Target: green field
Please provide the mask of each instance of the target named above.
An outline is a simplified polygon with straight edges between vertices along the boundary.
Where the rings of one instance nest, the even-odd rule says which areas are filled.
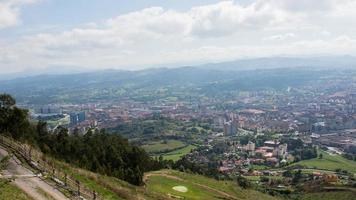
[[[351,192],[347,191],[339,191],[337,192],[331,192],[313,193],[309,193],[304,195],[299,199],[304,200],[356,200],[356,193]]]
[[[189,152],[197,147],[193,145],[189,145],[181,149],[176,150],[163,154],[162,155],[164,159],[169,160],[177,161],[178,160],[183,156],[189,153],[191,153]]]
[[[5,180],[1,180],[0,178],[0,200],[32,200],[32,198],[27,195],[19,189],[11,184]]]
[[[356,162],[351,160],[346,159],[339,155],[331,155],[324,151],[322,151],[318,152],[323,154],[323,158],[322,159],[316,158],[308,160],[304,160],[293,164],[294,165],[300,165],[304,166],[308,168],[314,168],[324,170],[329,170],[334,171],[334,170],[339,168],[340,169],[346,170],[352,173],[356,173]]]
[[[250,167],[255,170],[265,170],[271,168],[269,166],[263,165],[257,165],[251,164]]]
[[[178,140],[169,140],[165,141],[161,140],[163,141],[158,141],[152,142],[148,144],[142,146],[142,148],[146,150],[147,152],[152,153],[160,152],[164,151],[168,151],[183,147],[186,145],[182,142]]]
[[[221,199],[262,200],[271,200],[277,198],[252,190],[239,188],[235,182],[229,181],[217,181],[217,180],[198,175],[189,174],[171,170],[162,170],[157,172],[153,172],[146,175],[147,179],[147,186],[148,190],[152,192],[156,192],[168,196],[172,196],[178,199],[207,200]],[[172,188],[176,186],[182,186],[188,189],[186,192],[177,191]]]

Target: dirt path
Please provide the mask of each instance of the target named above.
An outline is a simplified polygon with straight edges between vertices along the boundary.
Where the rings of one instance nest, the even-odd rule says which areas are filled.
[[[15,179],[12,183],[22,190],[34,199],[37,200],[48,200],[50,196],[53,200],[70,200],[61,193],[61,192],[52,186],[42,180],[39,176],[35,174],[30,170],[21,165],[21,161],[20,161],[15,157],[11,157],[11,158],[6,169],[2,171],[0,177],[7,178],[11,177]],[[0,147],[0,159],[9,154],[4,148]]]
[[[190,182],[193,184],[197,186],[216,193],[226,198],[233,200],[237,200],[239,199],[230,194],[223,191],[217,190],[219,189],[212,188],[208,186],[193,182]],[[167,178],[174,179],[176,180],[185,182],[186,180],[180,178],[169,174],[160,172],[161,173],[154,172],[153,173],[149,173],[144,176],[144,180],[145,182],[150,178],[148,177],[155,176],[162,176]]]
[[[158,172],[151,172],[153,173],[148,173],[144,175],[144,179],[143,179],[145,183],[149,178],[149,177],[154,176],[162,176],[172,179],[180,181],[184,181],[184,180],[178,177],[171,175],[170,175],[166,173],[161,172],[157,173]]]

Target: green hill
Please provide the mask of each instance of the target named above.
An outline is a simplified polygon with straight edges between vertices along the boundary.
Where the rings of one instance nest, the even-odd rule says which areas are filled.
[[[323,156],[322,159],[316,158],[308,160],[304,160],[293,164],[294,165],[299,165],[304,166],[308,168],[314,168],[324,170],[329,170],[334,171],[338,169],[346,170],[352,173],[356,173],[356,162],[351,160],[349,160],[339,155],[331,155],[325,151],[321,151],[318,153],[322,153]]]
[[[163,170],[146,173],[144,177],[145,186],[135,186],[116,178],[101,175],[77,168],[71,166],[67,164],[58,161],[55,163],[69,174],[80,180],[82,184],[96,191],[107,200],[128,199],[142,199],[163,200],[180,198],[196,200],[201,199],[206,200],[223,199],[256,200],[276,200],[277,198],[253,190],[240,188],[235,182],[229,181],[220,181],[200,175],[196,175],[172,170]]]
[[[348,191],[339,191],[337,192],[326,192],[312,193],[306,194],[301,197],[301,200],[355,200],[356,198],[356,193],[355,193]]]
[[[151,192],[157,193],[168,198],[171,197],[181,199],[207,200],[220,199],[231,199],[262,200],[277,199],[277,198],[252,190],[247,189],[243,189],[237,186],[236,182],[228,181],[220,181],[199,175],[195,175],[172,170],[161,170],[155,172],[147,173],[145,176],[145,181],[147,185],[147,189]]]

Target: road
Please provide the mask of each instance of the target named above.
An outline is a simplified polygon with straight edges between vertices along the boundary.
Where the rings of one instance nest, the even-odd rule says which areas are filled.
[[[16,157],[12,156],[12,157],[9,161],[7,168],[0,173],[0,177],[7,178],[11,177],[15,179],[12,183],[22,190],[31,197],[36,200],[53,200],[51,199],[58,200],[70,200],[58,190],[41,179],[41,177],[35,174],[30,170],[24,167],[21,163]],[[0,159],[9,154],[4,148],[0,147]]]

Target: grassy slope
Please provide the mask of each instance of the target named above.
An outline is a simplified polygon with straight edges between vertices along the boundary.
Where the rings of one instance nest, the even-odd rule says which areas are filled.
[[[182,197],[185,199],[192,199],[196,200],[200,199],[209,200],[218,199],[222,199],[226,198],[229,199],[236,198],[234,199],[259,200],[267,200],[271,199],[272,200],[276,198],[258,192],[253,190],[245,190],[238,187],[235,182],[229,181],[217,181],[217,180],[198,175],[194,175],[171,170],[161,170],[161,171],[149,173],[147,180],[147,187],[150,191],[159,193],[163,195],[172,195]],[[175,186],[184,186],[188,188],[188,192],[184,193],[176,191],[171,188]]]
[[[73,167],[65,163],[60,162],[56,161],[57,165],[62,167],[60,168],[64,170],[69,174],[74,177],[87,187],[98,192],[105,200],[115,200],[130,199],[134,200],[138,199],[155,200],[165,199],[164,196],[154,192],[149,191],[146,186],[140,186],[142,187],[132,185],[126,182],[119,179],[98,174],[85,170]]]
[[[59,162],[57,160],[56,164],[64,171],[69,175],[75,178],[81,182],[81,184],[82,184],[91,189],[96,191],[97,192],[106,199],[109,200],[119,200],[123,199],[115,192],[106,187],[101,184],[101,181],[103,181],[107,178],[105,176],[101,176],[91,172],[77,168],[71,166],[65,163]],[[122,184],[116,183],[119,187]]]
[[[71,174],[81,181],[81,183],[96,191],[106,199],[110,200],[133,199],[162,200],[170,199],[168,194],[179,196],[183,196],[187,199],[202,199],[206,200],[215,199],[219,199],[216,197],[223,197],[222,193],[236,197],[239,199],[253,200],[274,200],[275,198],[253,190],[244,190],[238,187],[235,182],[227,181],[220,181],[202,176],[189,174],[171,170],[163,170],[146,174],[145,178],[146,182],[146,185],[140,187],[134,186],[116,178],[99,175],[85,170],[74,168],[66,164],[58,162],[62,169]],[[188,187],[188,192],[183,194],[183,195],[175,191],[171,188],[178,185],[183,185]]]
[[[8,182],[0,179],[0,200],[32,200],[32,198],[27,195],[18,188],[14,186]]]
[[[48,200],[57,200],[55,199],[49,194],[47,192],[40,188],[36,188],[37,191]]]
[[[202,176],[189,174],[171,170],[163,170],[155,172],[147,173],[145,177],[146,185],[141,187],[134,186],[116,178],[99,175],[88,171],[71,167],[70,165],[58,162],[58,165],[69,174],[71,174],[82,182],[81,183],[96,191],[106,199],[110,200],[133,199],[162,200],[166,200],[173,199],[169,196],[177,196],[195,200],[201,199],[208,200],[220,199],[224,198],[231,199],[235,198],[241,200],[273,200],[277,198],[252,190],[245,190],[238,187],[235,182],[227,181],[220,181]],[[352,192],[329,192],[327,193],[313,193],[304,195],[303,199],[307,200],[311,199],[340,200],[348,199],[353,200]],[[172,189],[175,186],[179,186],[181,185],[188,188],[188,192],[184,193],[178,192]],[[327,162],[331,162],[328,155],[323,155]],[[335,158],[338,159],[344,159],[340,156]],[[324,162],[318,160],[316,162]],[[326,199],[325,194],[328,194]]]
[[[301,200],[356,200],[356,195],[355,193],[342,191],[343,192],[330,192],[316,193],[312,193],[306,194],[301,197]]]
[[[338,168],[346,170],[353,173],[356,173],[356,162],[351,160],[346,159],[339,155],[330,155],[324,151],[321,151],[322,155],[323,153],[323,157],[322,159],[316,158],[308,160],[304,160],[293,164],[294,165],[300,165],[305,166],[309,168],[314,168],[333,171]]]

